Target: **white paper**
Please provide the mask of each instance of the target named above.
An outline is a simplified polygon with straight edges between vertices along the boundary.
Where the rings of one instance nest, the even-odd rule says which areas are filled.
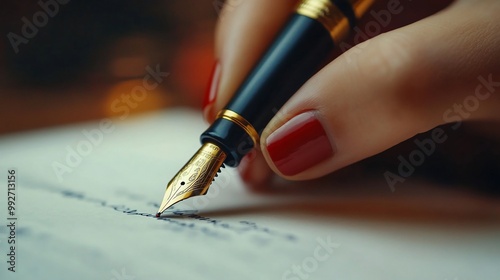
[[[332,184],[331,189],[274,192],[269,194],[255,194],[246,189],[233,169],[226,168],[210,189],[207,196],[190,199],[178,204],[160,220],[153,217],[169,180],[199,147],[198,136],[206,127],[198,113],[187,110],[173,110],[124,119],[114,119],[100,127],[99,121],[0,137],[0,220],[0,279],[326,279],[430,279],[443,280],[500,279],[500,214],[499,199],[451,191],[410,180],[393,193],[382,178]],[[9,271],[9,237],[7,201],[7,171],[16,169],[16,195],[15,272]]]

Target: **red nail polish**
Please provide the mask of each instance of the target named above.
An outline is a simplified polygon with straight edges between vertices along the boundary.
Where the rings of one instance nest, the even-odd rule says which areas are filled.
[[[268,153],[277,168],[283,175],[290,176],[297,174],[308,169],[333,156],[334,152],[332,145],[322,125],[315,115],[314,111],[309,111],[296,116],[272,133],[267,139],[266,144]]]
[[[215,101],[218,89],[219,82],[220,76],[220,64],[216,61],[212,70],[211,77],[210,75],[210,80],[205,93],[203,103],[203,113],[204,117],[207,121],[211,121],[214,118],[212,110],[213,105]]]

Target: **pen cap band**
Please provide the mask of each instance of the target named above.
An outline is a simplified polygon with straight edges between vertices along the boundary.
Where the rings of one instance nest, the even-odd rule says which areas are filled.
[[[309,17],[318,21],[329,31],[331,36],[335,43],[339,43],[349,32],[349,30],[355,26],[357,19],[361,17],[375,0],[302,0],[298,7],[296,13]]]
[[[353,11],[356,18],[356,19],[360,19],[367,11],[372,5],[375,1],[376,0],[349,0],[351,6]]]

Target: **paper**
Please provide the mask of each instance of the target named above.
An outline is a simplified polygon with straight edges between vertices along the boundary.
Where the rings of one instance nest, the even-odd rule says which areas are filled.
[[[444,280],[497,279],[500,274],[500,210],[498,199],[448,191],[412,181],[394,193],[380,180],[370,179],[363,183],[357,182],[332,183],[331,189],[255,194],[246,190],[233,169],[226,168],[210,189],[208,195],[184,201],[165,213],[161,220],[153,217],[169,180],[199,147],[198,136],[206,127],[198,113],[187,110],[173,110],[132,118],[107,120],[5,136],[0,139],[0,211],[1,215],[0,240],[0,279],[318,279],[435,279]],[[8,170],[16,170],[15,213],[9,216],[8,208]],[[15,261],[11,263],[9,238],[12,234],[8,218],[15,216]]]

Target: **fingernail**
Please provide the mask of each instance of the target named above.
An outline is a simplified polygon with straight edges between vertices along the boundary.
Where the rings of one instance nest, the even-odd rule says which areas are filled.
[[[203,113],[205,120],[210,122],[214,118],[212,110],[217,94],[220,76],[220,65],[217,60],[213,67],[210,77],[209,83],[206,90],[203,102]]]
[[[267,150],[270,157],[277,169],[285,176],[292,176],[315,166],[325,160],[331,158],[334,154],[334,150],[323,126],[316,116],[315,111],[310,111],[298,115],[291,119],[268,136],[266,143]]]

